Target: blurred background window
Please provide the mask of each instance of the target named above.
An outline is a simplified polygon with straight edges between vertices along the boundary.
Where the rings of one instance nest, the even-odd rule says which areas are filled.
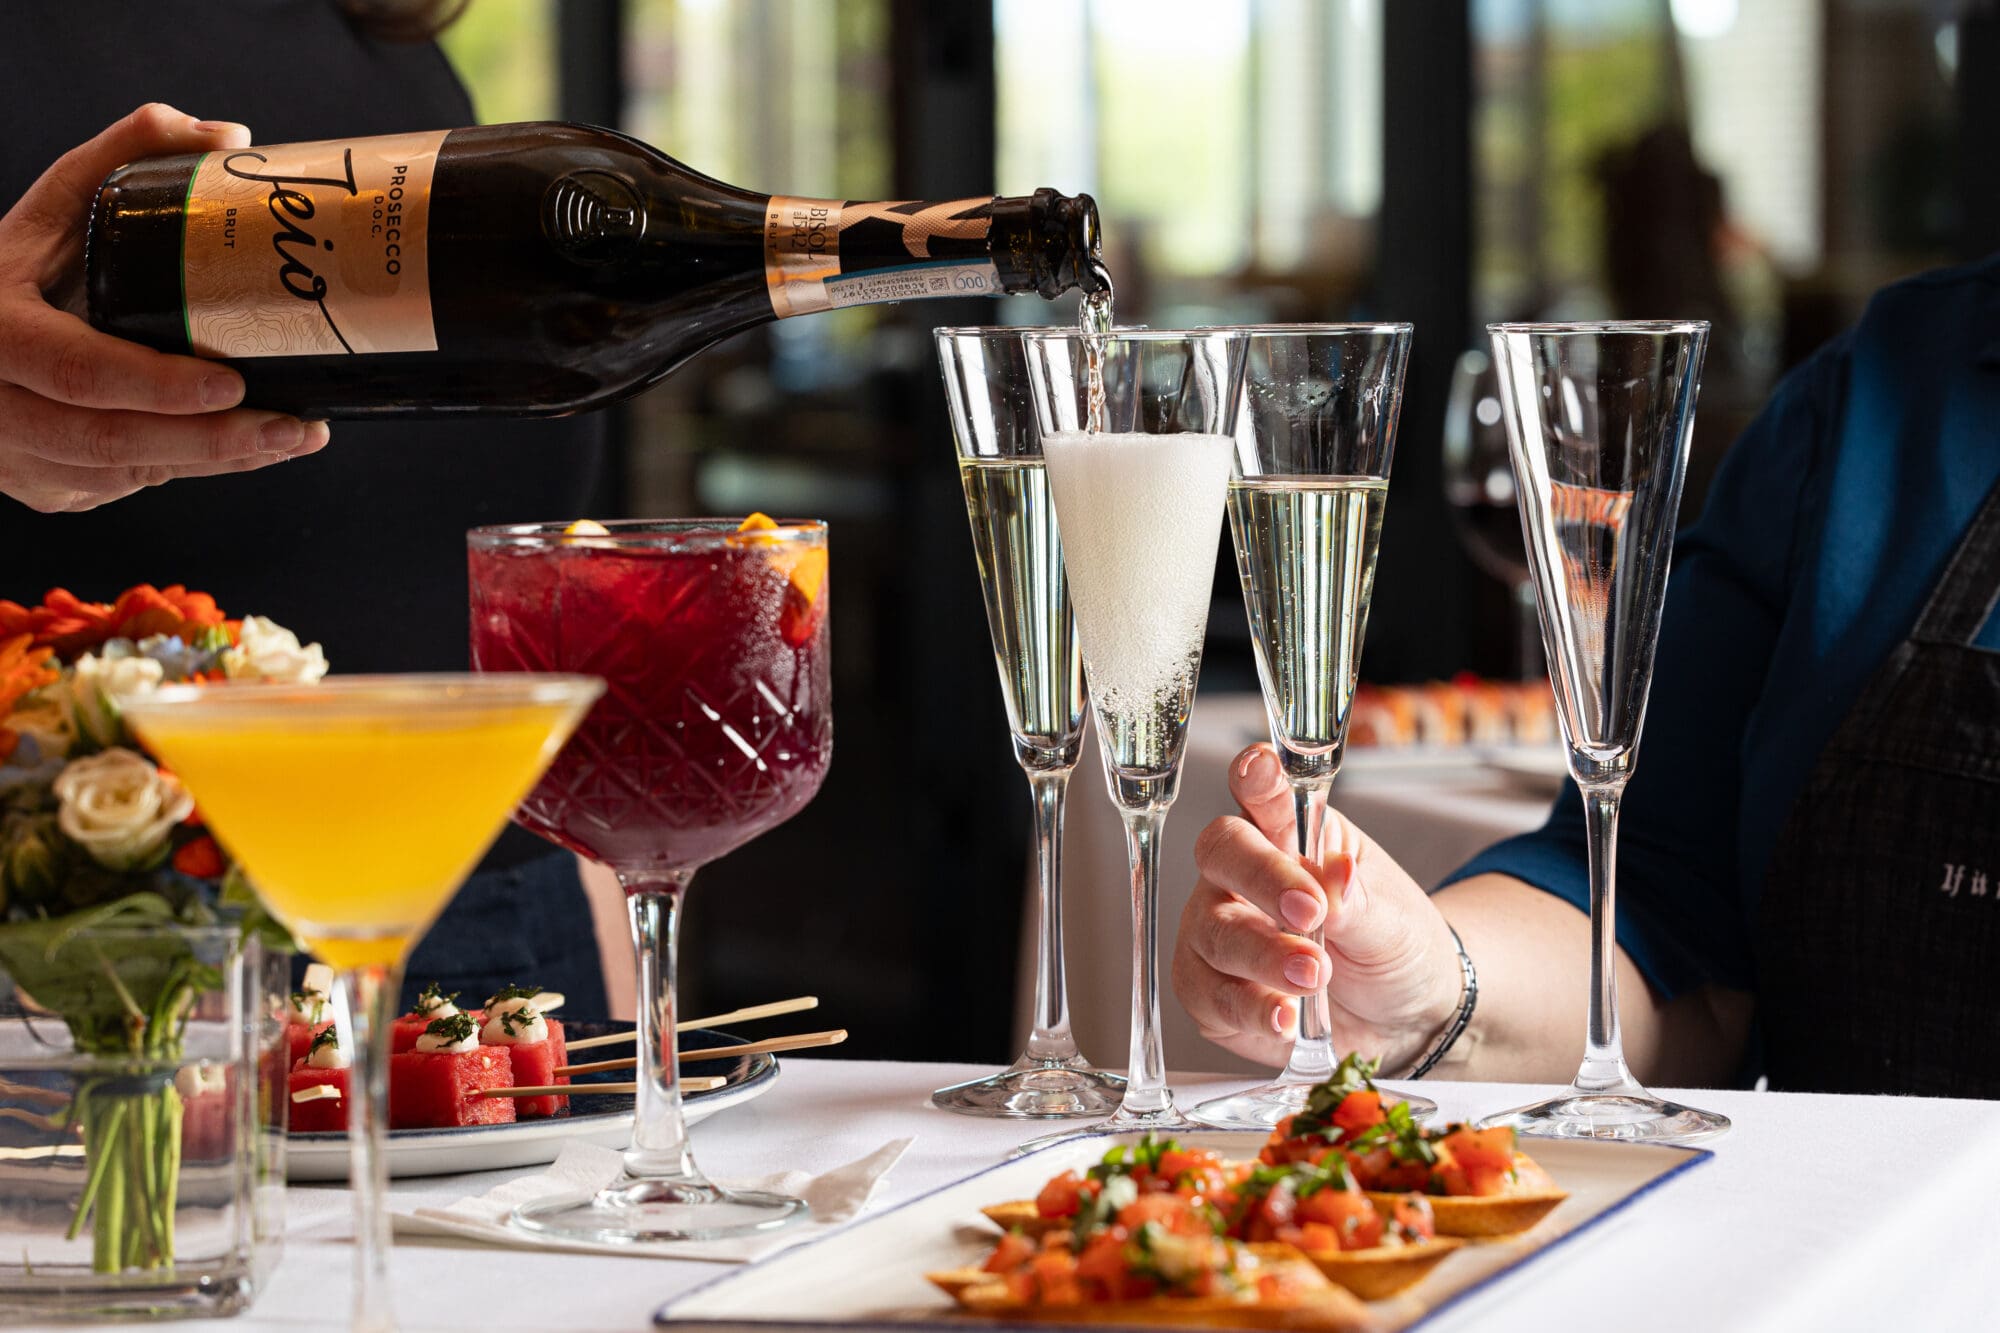
[[[1721,455],[1782,374],[1846,325],[1881,284],[2000,244],[2000,20],[1993,7],[1943,0],[573,0],[475,0],[443,39],[485,120],[570,117],[615,124],[706,173],[757,191],[845,198],[949,198],[1050,187],[1097,197],[1122,323],[1408,318],[1418,323],[1364,673],[1381,682],[1522,669],[1509,560],[1505,474],[1446,464],[1443,446],[1497,426],[1472,359],[1492,318],[1704,317],[1714,321],[1686,515]],[[1074,298],[855,308],[779,324],[718,344],[616,416],[623,454],[610,510],[671,515],[783,510],[832,520],[838,747],[826,788],[802,816],[707,870],[686,938],[687,1002],[703,1008],[816,990],[839,997],[852,1053],[994,1060],[1012,1054],[1007,986],[1021,926],[1027,809],[1005,733],[928,330],[936,324],[1070,322]],[[1204,689],[1255,687],[1233,570],[1220,549]],[[1076,966],[1121,954],[1115,941],[1077,939]]]

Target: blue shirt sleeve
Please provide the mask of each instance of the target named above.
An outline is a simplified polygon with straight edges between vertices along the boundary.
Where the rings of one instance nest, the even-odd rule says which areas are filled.
[[[1622,805],[1617,860],[1617,938],[1650,982],[1666,999],[1708,983],[1750,989],[1753,977],[1747,902],[1737,864],[1743,793],[1742,748],[1748,718],[1766,689],[1772,651],[1795,585],[1813,481],[1844,360],[1844,343],[1835,343],[1789,377],[1731,450],[1719,469],[1699,521],[1678,537],[1662,620],[1652,691],[1635,770]],[[1578,789],[1568,782],[1542,829],[1494,845],[1445,880],[1445,884],[1485,872],[1511,875],[1588,910],[1589,888],[1584,820]]]

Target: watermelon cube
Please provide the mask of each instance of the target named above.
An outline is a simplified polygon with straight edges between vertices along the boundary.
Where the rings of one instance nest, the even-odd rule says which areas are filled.
[[[320,1032],[333,1025],[331,1020],[311,1024],[295,1021],[287,1022],[284,1029],[287,1046],[287,1068],[294,1066],[309,1053],[313,1038]]]
[[[392,1055],[389,1075],[390,1128],[437,1128],[511,1122],[517,1119],[513,1099],[476,1096],[479,1089],[516,1086],[508,1047],[481,1047],[465,1052],[406,1052]]]
[[[549,1033],[548,1040],[532,1043],[496,1044],[496,1048],[510,1051],[516,1086],[524,1087],[569,1084],[569,1075],[555,1076],[552,1071],[567,1064],[566,1046],[561,1022],[553,1018],[544,1018]],[[514,1098],[516,1114],[519,1119],[546,1118],[568,1114],[569,1096],[559,1094],[541,1097]]]
[[[351,1092],[351,1068],[323,1068],[310,1065],[300,1059],[289,1071],[287,1087],[291,1131],[300,1133],[323,1132],[345,1132],[348,1127],[348,1109]],[[340,1092],[340,1097],[324,1097],[302,1101],[289,1101],[291,1095],[319,1086],[332,1086]]]

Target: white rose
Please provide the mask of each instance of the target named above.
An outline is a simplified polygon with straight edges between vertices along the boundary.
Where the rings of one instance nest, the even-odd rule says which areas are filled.
[[[151,692],[163,681],[164,669],[158,661],[140,656],[101,657],[88,652],[74,664],[69,685],[77,731],[102,747],[116,744],[124,735],[118,696]]]
[[[101,865],[116,872],[142,868],[156,860],[175,826],[190,814],[194,804],[177,779],[156,769],[146,758],[130,750],[115,747],[68,764],[52,785],[59,802],[57,821],[61,831]]]
[[[252,616],[241,621],[238,645],[222,652],[220,662],[228,679],[250,679],[277,683],[308,684],[317,682],[329,669],[320,644],[302,645],[294,633],[266,618]]]

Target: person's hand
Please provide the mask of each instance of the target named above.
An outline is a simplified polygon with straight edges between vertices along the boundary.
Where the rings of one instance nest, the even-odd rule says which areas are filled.
[[[1282,1066],[1292,1043],[1300,1000],[1327,980],[1333,1048],[1381,1058],[1385,1077],[1413,1065],[1449,1020],[1460,1000],[1461,972],[1446,921],[1421,888],[1367,836],[1331,809],[1322,836],[1322,868],[1314,874],[1295,852],[1293,798],[1272,747],[1259,743],[1233,759],[1228,782],[1243,814],[1217,818],[1201,832],[1195,854],[1200,877],[1180,921],[1172,971],[1173,988],[1204,1037],[1248,1058]],[[1309,931],[1324,920],[1325,950],[1288,930]]]
[[[242,378],[226,366],[189,356],[168,355],[92,330],[81,316],[83,247],[89,211],[99,183],[116,166],[148,156],[243,147],[251,142],[247,128],[230,123],[202,122],[162,104],[148,104],[58,160],[0,220],[0,492],[42,512],[85,510],[171,479],[250,470],[318,451],[328,440],[327,424],[235,407],[245,394]]]

